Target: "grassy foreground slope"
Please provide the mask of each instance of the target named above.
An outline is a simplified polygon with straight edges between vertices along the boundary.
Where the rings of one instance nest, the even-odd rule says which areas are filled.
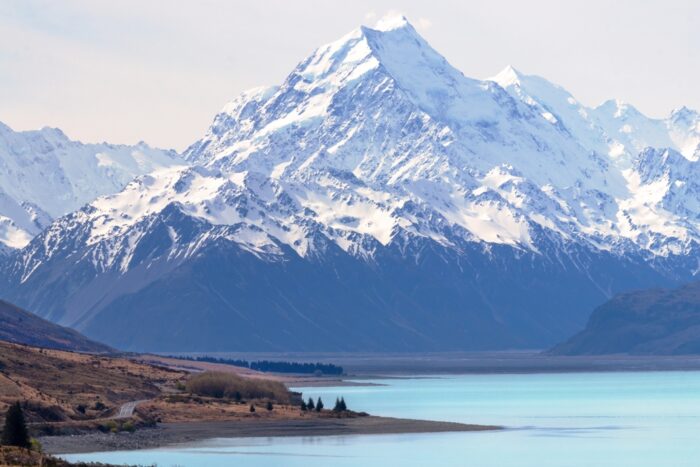
[[[0,342],[0,413],[4,413],[9,404],[18,400],[25,401],[25,413],[29,422],[60,422],[77,421],[108,417],[124,403],[156,397],[167,387],[173,387],[186,378],[186,373],[137,362],[127,359],[39,348],[6,342]]]

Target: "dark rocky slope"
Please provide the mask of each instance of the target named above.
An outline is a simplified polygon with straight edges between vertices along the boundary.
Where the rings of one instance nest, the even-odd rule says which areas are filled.
[[[110,347],[91,340],[71,329],[54,324],[5,301],[0,300],[0,340],[46,348],[86,352],[106,352],[113,351]]]
[[[596,309],[591,316],[585,329],[566,342],[555,347],[552,352],[556,354],[573,355],[614,354],[643,354],[666,355],[700,354],[700,282],[695,282],[676,289],[653,289],[621,294]]]

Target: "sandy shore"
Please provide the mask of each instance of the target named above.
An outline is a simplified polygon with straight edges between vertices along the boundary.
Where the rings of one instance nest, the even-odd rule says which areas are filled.
[[[220,438],[299,436],[320,436],[343,435],[425,433],[497,430],[502,427],[443,422],[427,421],[370,416],[344,419],[324,418],[304,420],[262,420],[173,423],[160,424],[157,428],[143,429],[133,433],[108,434],[100,433],[91,433],[82,435],[41,437],[40,441],[45,451],[51,454],[60,454],[153,448],[176,444],[190,443],[207,439]]]

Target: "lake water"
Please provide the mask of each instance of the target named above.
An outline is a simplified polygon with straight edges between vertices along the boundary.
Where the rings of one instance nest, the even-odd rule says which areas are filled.
[[[606,466],[655,467],[698,466],[700,460],[700,372],[641,372],[637,373],[601,373],[494,375],[479,375],[372,380],[384,386],[324,388],[298,388],[305,396],[320,397],[331,407],[337,396],[344,396],[349,408],[386,416],[503,425],[508,430],[497,432],[394,435],[231,439],[216,439],[185,447],[141,451],[86,454],[65,456],[70,460],[167,466],[380,466],[429,466],[524,467]]]

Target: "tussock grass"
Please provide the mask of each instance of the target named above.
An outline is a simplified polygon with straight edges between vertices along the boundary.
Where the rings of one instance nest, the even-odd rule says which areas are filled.
[[[186,390],[191,393],[202,396],[217,398],[224,398],[236,400],[268,399],[283,403],[288,403],[291,395],[283,383],[276,381],[253,378],[246,378],[230,373],[208,371],[191,376],[186,385]]]

